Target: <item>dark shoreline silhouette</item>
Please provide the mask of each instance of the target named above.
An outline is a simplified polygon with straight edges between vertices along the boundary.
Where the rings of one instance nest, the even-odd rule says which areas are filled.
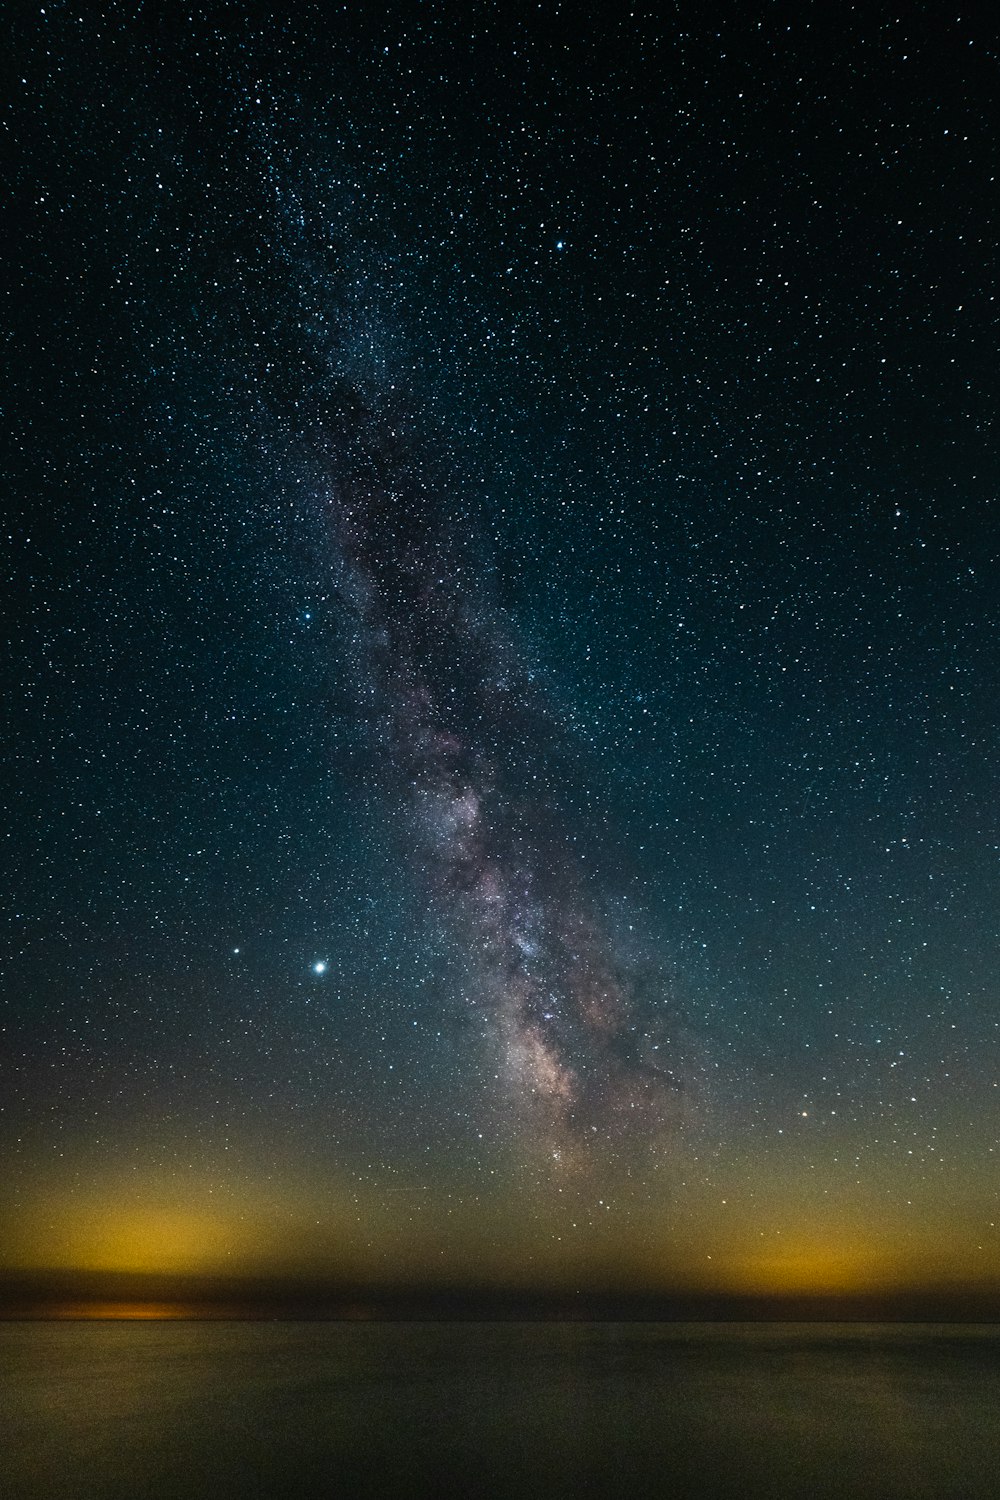
[[[310,1279],[187,1277],[146,1274],[59,1271],[7,1273],[0,1277],[0,1319],[50,1319],[110,1317],[269,1320],[424,1321],[821,1322],[1000,1322],[1000,1288],[947,1283],[847,1294],[819,1293],[772,1294],[726,1293],[678,1288],[589,1287],[574,1289],[477,1285],[366,1284]]]

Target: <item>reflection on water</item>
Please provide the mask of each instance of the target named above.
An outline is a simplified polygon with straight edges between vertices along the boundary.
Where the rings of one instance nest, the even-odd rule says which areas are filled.
[[[1000,1327],[839,1325],[106,1323],[0,1324],[4,1432],[0,1492],[6,1500],[49,1500],[53,1497],[173,1500],[300,1496],[621,1496],[706,1497],[983,1497],[996,1495],[1000,1468]]]

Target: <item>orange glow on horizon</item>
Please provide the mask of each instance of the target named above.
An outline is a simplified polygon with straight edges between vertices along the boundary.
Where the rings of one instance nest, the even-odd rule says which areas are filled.
[[[163,1321],[181,1320],[201,1316],[199,1309],[192,1305],[166,1302],[94,1302],[78,1301],[56,1304],[46,1310],[45,1317],[58,1320]]]
[[[239,1238],[230,1226],[203,1213],[171,1208],[136,1208],[125,1211],[111,1211],[97,1221],[83,1222],[76,1226],[73,1264],[82,1270],[132,1272],[191,1272],[223,1264]]]
[[[800,1294],[804,1293],[839,1294],[875,1291],[893,1281],[895,1267],[873,1250],[857,1247],[801,1244],[788,1246],[777,1253],[749,1259],[741,1266],[734,1267],[735,1279],[748,1291],[761,1294]]]

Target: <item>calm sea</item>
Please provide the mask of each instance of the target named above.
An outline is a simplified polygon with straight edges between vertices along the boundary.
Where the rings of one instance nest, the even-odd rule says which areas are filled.
[[[7,1500],[94,1500],[353,1496],[614,1497],[903,1497],[996,1497],[1000,1492],[1000,1328],[991,1326],[105,1322],[0,1325],[0,1494]]]

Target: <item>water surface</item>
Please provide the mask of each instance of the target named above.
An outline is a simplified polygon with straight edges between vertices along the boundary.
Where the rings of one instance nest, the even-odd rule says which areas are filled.
[[[702,1500],[869,1497],[995,1497],[1000,1479],[1000,1326],[594,1324],[82,1322],[0,1324],[2,1500],[133,1500],[177,1500],[314,1496],[622,1497],[632,1495]]]

